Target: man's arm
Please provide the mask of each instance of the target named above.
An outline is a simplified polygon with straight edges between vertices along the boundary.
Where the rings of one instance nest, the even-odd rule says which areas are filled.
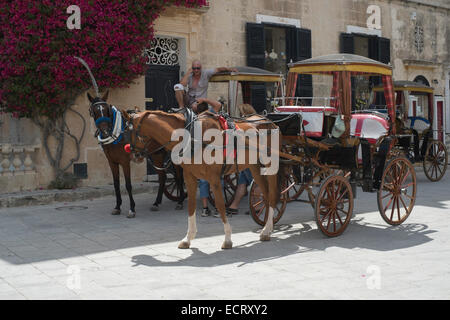
[[[183,77],[180,81],[180,85],[181,83],[185,88],[187,85],[189,76],[192,74],[192,68],[190,68]]]
[[[222,105],[219,101],[213,100],[206,98],[197,98],[198,103],[206,102],[208,104],[213,107],[213,109],[217,112],[219,112],[222,106]]]

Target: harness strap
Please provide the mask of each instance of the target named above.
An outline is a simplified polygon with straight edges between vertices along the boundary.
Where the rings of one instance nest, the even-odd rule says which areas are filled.
[[[106,138],[101,138],[101,132],[97,137],[97,138],[100,144],[104,145],[105,144],[118,143],[121,139],[123,132],[123,119],[120,111],[115,108],[115,106],[111,106],[111,107],[113,114],[114,119],[112,121],[110,118],[106,117],[102,117],[96,120],[96,127],[99,123],[107,121],[108,122],[113,123],[114,127],[112,132],[110,136]]]

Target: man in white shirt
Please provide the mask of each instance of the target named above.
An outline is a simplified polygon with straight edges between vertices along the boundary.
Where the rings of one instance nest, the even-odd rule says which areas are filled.
[[[221,72],[237,72],[236,68],[218,67],[220,68],[202,70],[202,66],[200,60],[195,60],[192,62],[192,66],[181,80],[180,83],[175,85],[174,87],[176,99],[180,108],[191,105],[197,98],[207,98],[207,92],[208,88],[209,80],[214,74]],[[185,94],[186,86],[188,89],[186,95]]]

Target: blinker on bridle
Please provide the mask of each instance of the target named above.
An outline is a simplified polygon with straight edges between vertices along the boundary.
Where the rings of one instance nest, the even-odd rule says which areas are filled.
[[[98,127],[99,124],[103,122],[107,122],[111,124],[112,124],[112,119],[109,117],[108,117],[103,114],[103,106],[100,106],[99,111],[100,109],[101,116],[97,119],[95,121],[96,126]],[[105,101],[98,101],[96,102],[91,104],[90,110],[90,114],[94,119],[94,115],[93,108],[95,105],[101,105],[103,104],[109,107]]]

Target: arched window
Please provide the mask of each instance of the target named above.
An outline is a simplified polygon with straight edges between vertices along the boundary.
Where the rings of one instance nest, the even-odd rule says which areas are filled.
[[[414,82],[420,83],[425,85],[430,86],[429,82],[428,81],[424,76],[420,75],[416,77],[415,76]]]

